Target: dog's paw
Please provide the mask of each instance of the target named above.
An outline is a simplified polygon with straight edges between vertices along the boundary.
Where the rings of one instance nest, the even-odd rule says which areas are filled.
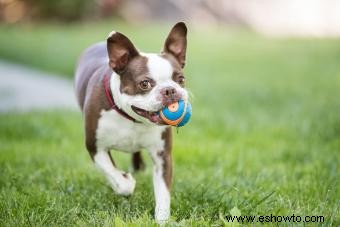
[[[121,172],[119,177],[117,177],[116,182],[117,183],[113,185],[113,188],[116,194],[126,196],[131,195],[134,191],[136,182],[135,180],[130,173],[127,173]]]
[[[165,209],[157,208],[155,210],[155,219],[158,224],[163,224],[167,222],[169,220],[170,216],[170,209],[166,208]]]

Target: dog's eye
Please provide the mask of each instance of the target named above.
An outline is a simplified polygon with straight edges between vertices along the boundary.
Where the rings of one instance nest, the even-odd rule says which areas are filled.
[[[186,77],[183,76],[179,77],[178,82],[180,85],[184,85],[185,83],[185,78]]]
[[[151,88],[151,84],[149,80],[144,80],[140,82],[140,85],[141,89],[146,90],[150,89]]]

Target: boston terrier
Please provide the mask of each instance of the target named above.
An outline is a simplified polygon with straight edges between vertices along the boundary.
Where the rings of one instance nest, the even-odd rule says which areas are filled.
[[[188,100],[188,92],[185,88],[185,78],[183,74],[183,68],[185,64],[187,41],[187,28],[184,22],[178,22],[171,30],[160,53],[141,53],[126,36],[118,32],[112,31],[105,42],[95,44],[84,51],[78,62],[75,75],[75,86],[78,103],[83,113],[85,129],[85,144],[95,165],[104,173],[115,193],[126,196],[132,194],[135,188],[135,180],[131,174],[118,169],[110,153],[111,149],[132,154],[132,164],[135,171],[143,169],[144,165],[140,150],[147,150],[153,162],[153,183],[155,199],[155,221],[162,222],[168,220],[170,213],[170,190],[172,182],[172,130],[158,115],[159,110],[181,99]]]

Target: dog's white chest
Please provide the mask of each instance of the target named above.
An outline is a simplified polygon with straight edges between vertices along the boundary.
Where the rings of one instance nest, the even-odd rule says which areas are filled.
[[[97,148],[103,150],[111,148],[121,151],[128,152],[135,152],[141,150],[141,149],[156,150],[158,151],[163,149],[164,145],[164,141],[162,139],[162,134],[166,128],[163,126],[148,125],[140,123],[135,123],[131,121],[124,118],[120,115],[114,110],[104,111],[101,112],[101,116],[98,121],[98,125],[96,133],[97,144]]]

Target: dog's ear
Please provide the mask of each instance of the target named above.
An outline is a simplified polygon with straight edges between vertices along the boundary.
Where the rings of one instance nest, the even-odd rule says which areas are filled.
[[[138,51],[137,50],[129,39],[124,35],[118,32],[111,32],[108,38],[107,39],[107,48],[109,59],[109,64],[112,69],[117,73],[119,74],[123,72],[130,60],[139,55]]]
[[[175,24],[173,28],[171,30],[165,42],[163,52],[171,54],[175,57],[181,66],[183,68],[185,64],[186,53],[187,41],[187,28],[184,22],[180,22],[176,24]]]

